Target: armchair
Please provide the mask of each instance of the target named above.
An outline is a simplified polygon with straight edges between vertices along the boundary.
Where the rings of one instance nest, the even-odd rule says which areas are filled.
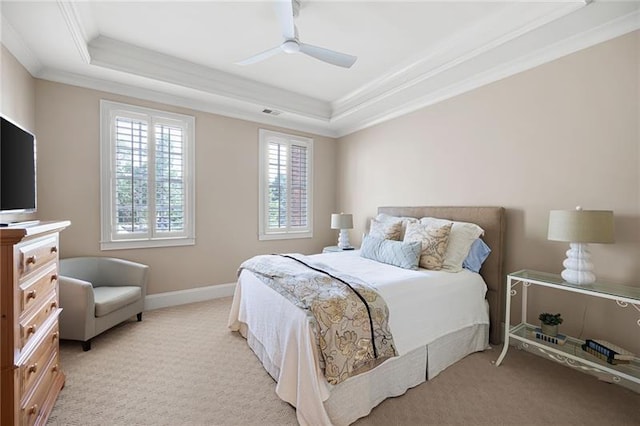
[[[60,305],[63,310],[60,317],[60,338],[81,341],[84,352],[91,349],[91,339],[106,330],[128,319],[134,315],[141,321],[146,293],[149,266],[121,259],[102,257],[77,257],[60,260],[59,271]]]

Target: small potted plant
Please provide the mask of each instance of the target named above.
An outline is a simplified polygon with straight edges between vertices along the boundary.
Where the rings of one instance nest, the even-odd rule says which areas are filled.
[[[543,334],[554,337],[558,336],[558,325],[562,323],[563,321],[560,313],[553,314],[547,313],[542,313],[539,315],[539,319],[541,322],[541,329]]]

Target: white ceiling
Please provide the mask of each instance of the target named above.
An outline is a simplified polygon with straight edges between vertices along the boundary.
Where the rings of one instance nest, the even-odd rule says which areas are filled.
[[[108,91],[334,137],[341,136],[448,98],[584,48],[640,28],[640,2],[636,1],[474,1],[302,1],[296,23],[301,41],[359,57],[351,69],[333,66],[302,55],[279,54],[260,63],[241,67],[234,63],[283,42],[272,2],[226,1],[137,1],[1,1],[2,42],[35,77]],[[262,113],[265,108],[281,111],[277,117]]]

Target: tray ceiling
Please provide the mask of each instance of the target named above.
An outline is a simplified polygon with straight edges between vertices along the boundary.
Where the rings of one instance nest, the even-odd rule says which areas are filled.
[[[35,77],[78,85],[334,137],[341,136],[448,98],[606,40],[640,28],[640,2],[582,1],[469,2],[447,1],[389,2],[377,1],[302,1],[295,21],[302,41],[357,56],[357,62],[349,69],[333,66],[302,55],[279,54],[256,64],[241,66],[235,63],[283,42],[272,2],[228,1],[163,2],[89,1],[1,1],[2,42]],[[278,115],[264,114],[265,109],[276,110]]]

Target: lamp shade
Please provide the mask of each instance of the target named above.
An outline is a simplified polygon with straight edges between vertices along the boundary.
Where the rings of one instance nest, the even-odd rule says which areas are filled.
[[[614,220],[612,211],[594,210],[583,210],[579,208],[575,210],[550,210],[548,232],[548,240],[576,243],[614,243]]]
[[[347,214],[342,213],[338,214],[331,214],[331,229],[353,229],[353,221],[352,214]]]

